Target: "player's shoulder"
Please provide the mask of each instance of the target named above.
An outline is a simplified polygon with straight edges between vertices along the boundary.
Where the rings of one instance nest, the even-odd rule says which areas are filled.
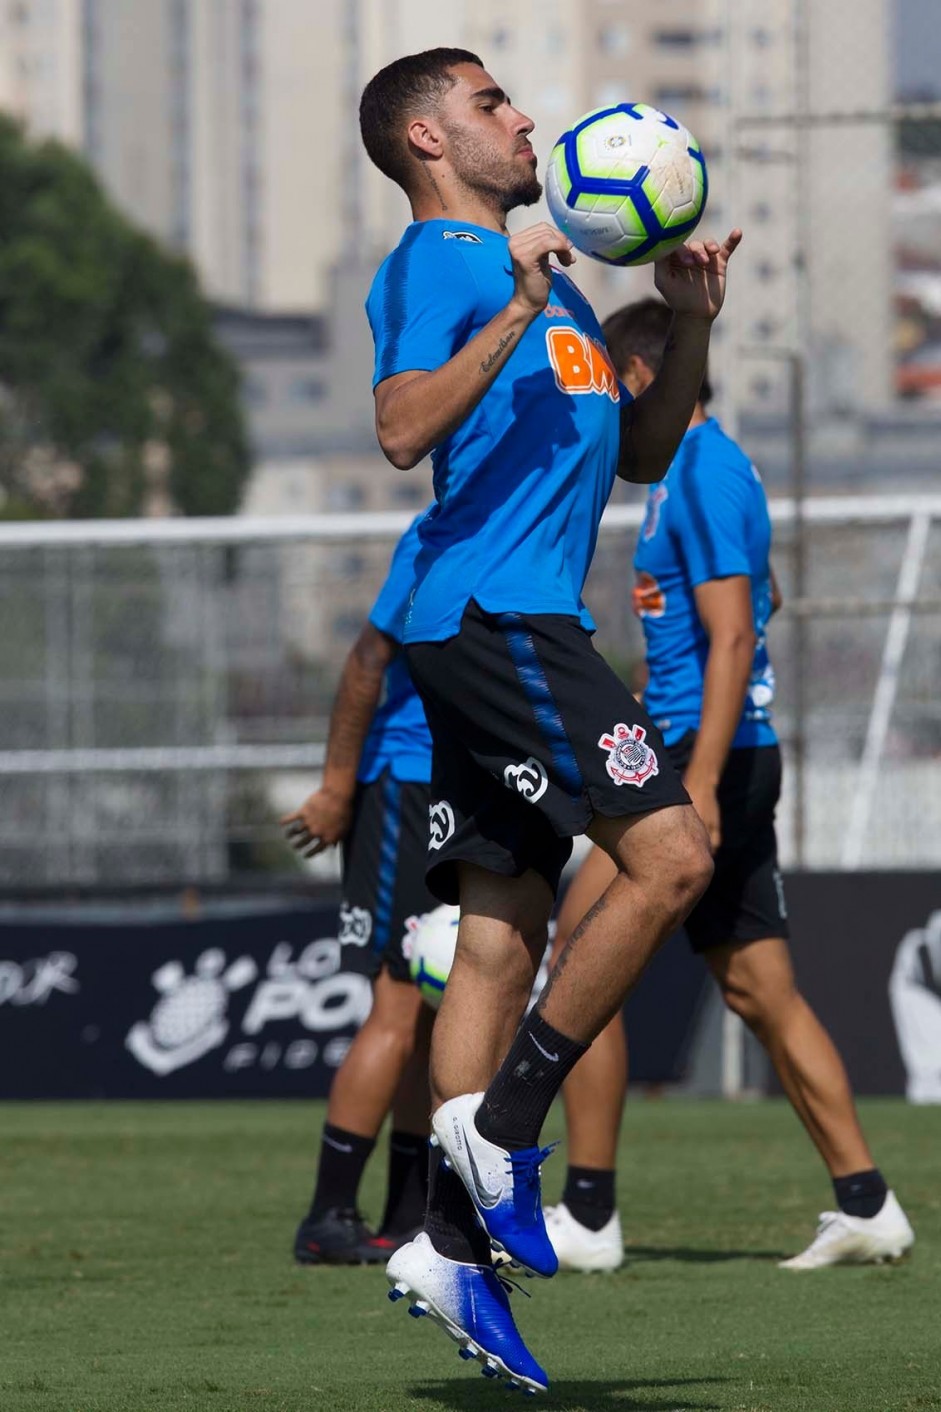
[[[391,289],[400,293],[404,288],[419,289],[426,286],[435,289],[439,297],[444,291],[469,282],[471,277],[465,259],[465,252],[477,245],[484,246],[484,235],[454,223],[432,220],[411,223],[406,229],[399,243],[383,260],[374,278],[367,303],[373,305],[384,301]]]
[[[756,470],[747,455],[734,439],[727,434],[715,418],[710,417],[703,423],[687,432],[683,440],[676,465],[677,479],[693,485],[707,481],[713,488],[721,478],[749,484],[761,485]]]
[[[482,254],[486,252],[495,233],[479,230],[459,223],[435,219],[412,222],[405,230],[398,244],[386,257],[379,268],[377,279],[391,267],[419,274],[426,270],[429,264],[455,267],[464,264],[468,252],[480,250]]]

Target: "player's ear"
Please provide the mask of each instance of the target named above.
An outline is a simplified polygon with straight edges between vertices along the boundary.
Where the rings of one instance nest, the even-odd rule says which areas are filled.
[[[443,153],[443,134],[439,126],[429,117],[416,117],[409,124],[407,131],[407,139],[412,152],[421,157],[440,157]]]

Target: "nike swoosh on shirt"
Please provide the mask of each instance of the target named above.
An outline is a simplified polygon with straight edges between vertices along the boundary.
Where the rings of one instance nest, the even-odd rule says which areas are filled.
[[[503,1187],[495,1193],[489,1190],[484,1184],[469,1144],[467,1144],[467,1154],[478,1199],[480,1206],[488,1210],[496,1207],[503,1195]]]
[[[537,1048],[546,1058],[552,1062],[557,1062],[559,1058],[558,1053],[552,1053],[545,1049],[539,1042],[534,1035],[530,1034],[530,1037]]]

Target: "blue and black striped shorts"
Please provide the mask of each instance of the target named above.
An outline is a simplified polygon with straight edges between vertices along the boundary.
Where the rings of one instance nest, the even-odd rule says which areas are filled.
[[[444,641],[411,644],[405,649],[412,678],[423,700],[433,739],[428,881],[431,891],[444,902],[457,902],[456,863],[469,861],[499,874],[516,877],[532,867],[556,890],[574,836],[584,833],[596,814],[612,818],[627,817],[690,801],[657,729],[627,687],[596,650],[576,616],[486,612],[471,599],[457,635]]]

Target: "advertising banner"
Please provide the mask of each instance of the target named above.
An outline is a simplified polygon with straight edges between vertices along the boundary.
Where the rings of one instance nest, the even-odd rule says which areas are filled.
[[[302,1096],[323,1094],[372,1002],[368,980],[341,968],[336,905],[289,904],[281,908],[151,923],[125,918],[93,922],[23,922],[0,925],[0,1098]]]
[[[179,1098],[324,1096],[354,1034],[370,1011],[370,982],[348,969],[357,934],[343,918],[343,947],[338,940],[338,905],[333,899],[318,903],[285,902],[280,905],[207,904],[200,918],[147,921],[138,909],[89,909],[95,921],[79,910],[43,920],[0,921],[0,1098]],[[633,1073],[640,1082],[678,1080],[705,972],[678,937],[662,950],[629,1005]]]
[[[794,956],[799,986],[830,1032],[845,1061],[855,1091],[860,1094],[906,1094],[912,1102],[941,1102],[941,872],[937,873],[802,873],[785,879]]]
[[[141,909],[82,909],[34,920],[22,913],[0,921],[0,1098],[323,1097],[371,1003],[369,981],[349,969],[350,947],[339,945],[337,902],[324,899],[207,903],[200,917],[147,920]],[[941,876],[930,874],[800,874],[785,881],[798,982],[841,1050],[857,1094],[906,1094],[914,1102],[941,1102]],[[633,1082],[666,1083],[681,1081],[708,977],[680,934],[667,941],[626,1006]]]

